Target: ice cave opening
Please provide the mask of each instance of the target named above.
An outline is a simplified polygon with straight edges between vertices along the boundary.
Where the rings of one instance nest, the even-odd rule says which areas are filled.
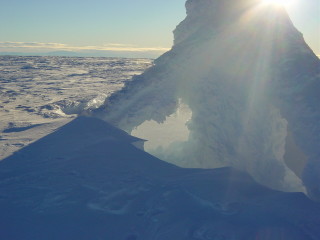
[[[161,159],[166,160],[173,157],[171,154],[167,155],[169,148],[173,149],[185,142],[188,141],[190,132],[187,125],[190,120],[192,116],[192,112],[189,106],[181,101],[181,99],[179,99],[177,110],[172,114],[166,117],[166,121],[159,123],[153,120],[148,120],[144,122],[140,125],[136,127],[132,130],[131,135],[135,136],[142,139],[146,140],[144,146],[144,150],[149,153]]]

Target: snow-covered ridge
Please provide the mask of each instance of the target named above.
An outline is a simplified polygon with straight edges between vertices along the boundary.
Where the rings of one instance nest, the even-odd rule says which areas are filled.
[[[94,114],[129,132],[147,120],[154,120],[160,123],[165,121],[167,117],[176,112],[180,102],[187,105],[193,114],[187,125],[190,132],[188,141],[177,143],[165,150],[167,160],[181,166],[209,168],[213,167],[232,166],[248,172],[258,181],[272,188],[289,191],[303,191],[306,185],[310,195],[318,195],[319,186],[314,183],[319,182],[320,154],[319,125],[320,115],[318,91],[320,82],[320,61],[306,44],[301,33],[294,27],[285,10],[281,8],[263,4],[257,0],[190,0],[186,2],[187,16],[174,30],[175,44],[171,50],[155,60],[155,65],[139,76],[134,77],[122,90],[112,95],[98,111]],[[303,156],[296,159],[289,156]],[[303,185],[300,178],[304,179]]]

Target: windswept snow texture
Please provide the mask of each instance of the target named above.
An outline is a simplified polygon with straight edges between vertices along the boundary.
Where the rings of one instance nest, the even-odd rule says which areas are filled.
[[[320,240],[320,203],[313,202],[301,193],[285,193],[271,190],[256,183],[248,174],[229,168],[213,169],[183,169],[160,160],[132,146],[137,139],[101,120],[84,117],[75,119],[55,132],[33,143],[6,159],[0,162],[0,239],[7,240],[179,240],[291,240]]]
[[[152,60],[146,59],[102,58],[51,57],[30,57],[0,56],[0,160],[22,147],[47,134],[69,121],[78,114],[90,109],[98,108],[110,94],[122,88],[125,82],[130,80],[133,75],[139,74],[152,64]]]
[[[250,173],[257,181],[275,189],[290,191],[304,191],[304,184],[312,197],[320,196],[320,93],[320,61],[306,44],[301,33],[294,27],[284,8],[258,0],[188,0],[186,4],[187,16],[174,31],[174,45],[172,49],[157,59],[154,66],[145,71],[142,75],[134,77],[122,90],[110,96],[102,107],[93,114],[129,132],[148,120],[154,120],[160,123],[165,121],[167,117],[176,112],[180,102],[186,105],[192,110],[192,116],[187,125],[190,132],[188,141],[177,143],[165,150],[167,160],[184,167],[199,167],[206,168],[232,166]]]

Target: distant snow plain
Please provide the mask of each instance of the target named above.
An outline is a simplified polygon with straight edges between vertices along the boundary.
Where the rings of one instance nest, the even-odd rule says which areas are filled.
[[[91,110],[100,106],[110,94],[122,88],[126,81],[130,81],[133,75],[138,75],[151,65],[153,61],[149,59],[111,58],[57,57],[33,56],[0,56],[0,161],[14,152],[35,141],[49,134],[73,119],[79,113],[85,110]]]

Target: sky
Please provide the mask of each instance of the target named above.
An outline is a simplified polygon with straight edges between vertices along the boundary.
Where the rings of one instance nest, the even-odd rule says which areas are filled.
[[[63,51],[84,51],[99,52],[107,50],[119,55],[155,57],[171,48],[173,41],[173,36],[172,32],[176,25],[184,19],[185,15],[184,0],[81,0],[0,0],[0,52],[40,52]],[[287,9],[294,24],[303,33],[306,40],[316,54],[320,56],[320,0],[292,0],[293,2]]]

